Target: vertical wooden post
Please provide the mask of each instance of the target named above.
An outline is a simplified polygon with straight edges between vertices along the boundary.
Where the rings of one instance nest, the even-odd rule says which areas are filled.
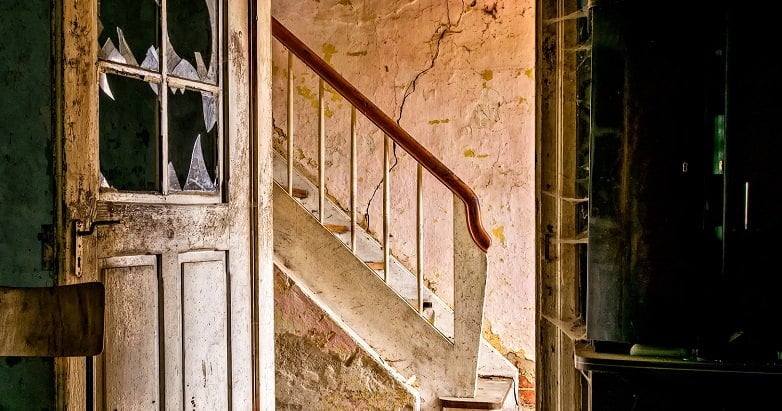
[[[464,203],[454,194],[453,199],[453,223],[454,299],[454,355],[450,378],[456,383],[456,396],[470,397],[474,396],[477,382],[477,374],[478,356],[481,338],[485,294],[488,265],[486,253],[475,244],[466,223],[467,217]]]
[[[287,173],[288,195],[293,196],[293,154],[294,138],[293,115],[294,82],[293,69],[293,53],[288,49],[288,55],[287,92],[286,114],[287,120]]]

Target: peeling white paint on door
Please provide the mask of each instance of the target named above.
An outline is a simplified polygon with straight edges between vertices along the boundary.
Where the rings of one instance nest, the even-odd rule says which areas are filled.
[[[80,410],[88,408],[87,398],[94,397],[96,409],[148,410],[153,409],[225,410],[274,409],[273,357],[272,298],[252,298],[272,294],[270,194],[266,205],[258,206],[251,184],[271,184],[271,172],[255,163],[258,175],[251,175],[255,149],[260,160],[269,155],[270,134],[261,126],[255,131],[251,122],[250,56],[249,3],[229,2],[220,7],[225,18],[217,19],[226,36],[221,74],[207,75],[205,84],[195,84],[199,79],[174,79],[181,96],[185,89],[205,90],[222,98],[222,104],[204,104],[211,112],[206,119],[200,111],[193,118],[194,124],[212,126],[211,106],[232,108],[224,113],[215,107],[219,140],[212,152],[217,154],[217,177],[209,176],[214,189],[201,192],[178,192],[163,183],[170,177],[164,155],[149,163],[158,166],[156,190],[141,192],[111,188],[111,179],[101,186],[99,121],[99,68],[130,79],[137,67],[121,68],[98,62],[97,1],[62,3],[63,59],[58,96],[62,104],[59,131],[62,157],[60,234],[62,241],[58,282],[65,284],[104,280],[107,290],[107,341],[105,353],[95,358],[93,371],[84,358],[57,358],[58,409]],[[258,73],[265,73],[269,62],[268,44],[259,44]],[[270,123],[268,99],[258,98],[257,119]],[[259,40],[268,36],[269,26],[259,17]],[[259,15],[268,16],[269,1],[257,1]],[[210,84],[216,77],[227,86],[219,87]],[[257,233],[256,248],[252,248],[251,233]],[[94,372],[93,386],[88,385],[90,372]],[[258,188],[260,199],[268,189]],[[183,154],[190,159],[192,149]],[[76,233],[77,222],[83,233]],[[253,254],[260,259],[253,265]]]

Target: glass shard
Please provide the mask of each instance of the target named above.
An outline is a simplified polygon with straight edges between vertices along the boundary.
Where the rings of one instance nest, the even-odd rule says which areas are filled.
[[[177,176],[176,171],[172,162],[168,162],[168,173],[169,191],[182,191],[182,188],[180,184]]]
[[[111,188],[111,187],[107,180],[103,174],[104,173],[100,172],[100,187],[103,188]]]
[[[169,72],[173,75],[182,78],[194,80],[199,80],[198,72],[194,66],[188,61],[179,56],[167,38],[168,44],[167,49],[167,53]]]
[[[117,26],[117,32],[119,43],[119,51],[125,60],[127,64],[134,66],[138,66],[138,63],[135,57],[131,51],[129,47],[121,29]]]
[[[104,44],[109,40],[119,48],[119,52],[125,59],[124,64],[138,66],[138,57],[144,56],[149,47],[159,48],[160,18],[160,6],[149,0],[137,0],[128,2],[124,0],[101,0],[97,2],[98,8],[98,17],[103,30],[98,31],[98,44]]]
[[[217,121],[216,96],[212,94],[203,92],[202,93],[203,114],[205,126],[207,132],[212,130],[215,125]]]
[[[217,107],[217,94],[212,94],[190,90],[168,90],[168,156],[176,172],[179,182],[183,183],[183,190],[203,190],[199,188],[193,188],[196,180],[199,186],[214,192],[215,180],[218,175],[218,129],[217,112],[210,107]],[[206,176],[194,180],[194,170],[199,170]],[[192,181],[188,187],[188,180]],[[198,150],[194,149],[198,144]],[[215,114],[205,114],[211,112]]]
[[[197,70],[193,66],[190,62],[182,58],[179,63],[174,68],[171,73],[172,75],[187,79],[198,80],[199,78]]]
[[[206,191],[208,192],[215,191],[215,184],[209,175],[204,159],[201,142],[201,136],[198,135],[195,142],[191,158],[191,161],[186,182],[184,188],[187,191]]]
[[[216,0],[205,0],[208,10],[211,31],[210,36],[212,41],[211,48],[211,55],[209,67],[206,80],[212,83],[216,83],[216,75],[217,55],[218,37],[215,35],[217,32]]]
[[[195,54],[196,65],[198,76],[201,80],[205,80],[207,79],[208,71],[204,63],[201,53],[197,52]]]
[[[209,69],[207,73],[206,80],[207,81],[213,84],[217,83],[216,82],[216,68],[215,59],[212,59],[212,61],[209,67]]]
[[[167,63],[169,68],[173,68],[177,66],[182,59],[176,52],[170,42],[168,36],[166,36],[166,51]]]
[[[146,52],[145,58],[141,63],[140,67],[150,70],[155,71],[159,71],[159,63],[158,50],[154,46],[150,46]]]
[[[150,46],[146,53],[145,58],[141,63],[140,67],[151,71],[159,71],[159,64],[158,50],[153,47],[155,46]],[[154,83],[149,83],[150,86],[155,94],[157,95],[159,91],[159,85]]]
[[[106,73],[101,73],[100,75],[99,84],[100,90],[104,92],[107,96],[113,100],[115,99],[113,95],[109,85],[108,80]]]
[[[111,38],[107,39],[102,48],[100,57],[105,60],[111,61],[123,64],[125,64],[126,60],[115,46]]]

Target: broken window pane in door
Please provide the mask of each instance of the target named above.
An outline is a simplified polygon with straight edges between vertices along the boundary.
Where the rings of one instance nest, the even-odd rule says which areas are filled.
[[[176,175],[176,180],[185,191],[201,191],[212,192],[216,190],[216,185],[218,162],[218,150],[217,141],[218,137],[217,116],[217,95],[204,92],[168,88],[168,134],[169,160],[174,171],[168,173]],[[172,180],[169,185],[173,184]]]
[[[158,150],[159,144],[159,106],[157,94],[150,87],[150,83],[114,74],[103,74],[99,94],[99,110],[100,170],[106,181],[113,189],[133,191],[158,191],[160,187]]]
[[[217,32],[217,0],[168,0],[167,4],[168,64],[169,73],[176,76],[215,84],[217,80],[218,37]]]
[[[98,4],[99,30],[98,39],[100,50],[98,56],[102,59],[135,66],[139,66],[146,60],[150,50],[159,50],[160,7],[154,0],[99,0]],[[155,66],[153,70],[158,71],[160,66]]]
[[[217,193],[218,167],[218,152],[220,92],[215,92],[220,75],[219,3],[215,0],[129,0],[98,0],[99,84],[101,109],[100,130],[102,186],[104,190],[133,191],[151,191],[169,193],[193,191]],[[148,89],[145,96],[128,77],[139,78],[138,68],[151,72],[149,76],[143,75]],[[138,120],[146,131],[137,133],[145,142],[139,145],[128,144],[133,134],[130,129],[139,129]],[[185,84],[191,91],[174,88],[186,86],[177,78],[192,80]],[[153,100],[155,111],[146,111]],[[119,114],[124,107],[128,114],[125,118]],[[142,107],[134,108],[133,103],[139,103]],[[161,187],[166,180],[168,187]],[[113,63],[131,66],[124,67]]]

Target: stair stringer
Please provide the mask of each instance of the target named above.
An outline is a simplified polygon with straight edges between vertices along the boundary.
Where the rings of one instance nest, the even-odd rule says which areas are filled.
[[[379,357],[392,366],[413,385],[417,382],[423,410],[435,410],[439,405],[438,396],[453,395],[454,389],[447,376],[453,374],[453,344],[415,311],[372,270],[354,256],[334,235],[321,225],[297,202],[274,184],[274,251],[280,266],[296,274],[300,284],[310,290],[344,324],[348,324],[350,329],[378,353]]]
[[[348,336],[363,352],[367,356],[373,360],[379,368],[383,370],[385,374],[395,381],[410,395],[414,402],[412,411],[419,411],[421,408],[421,402],[418,390],[409,384],[405,377],[383,360],[377,352],[370,346],[346,324],[342,320],[328,305],[324,303],[320,297],[304,284],[303,280],[292,270],[284,266],[283,263],[276,254],[274,257],[274,265],[279,271],[293,282],[295,287],[317,307],[327,318],[332,323]],[[406,406],[404,409],[409,410]]]

